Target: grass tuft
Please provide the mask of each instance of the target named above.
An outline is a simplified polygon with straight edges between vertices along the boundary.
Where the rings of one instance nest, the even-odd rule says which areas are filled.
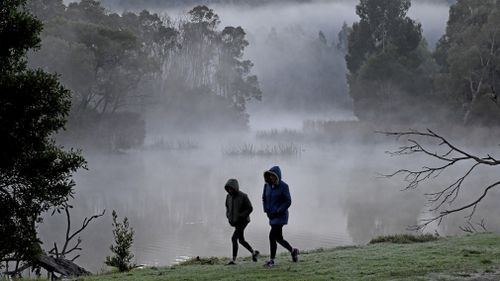
[[[187,260],[182,262],[178,264],[179,266],[198,265],[213,265],[224,264],[228,262],[229,260],[228,258],[210,257],[199,257],[199,256]]]
[[[422,234],[418,235],[408,234],[395,234],[397,235],[380,236],[371,240],[368,244],[385,243],[405,244],[412,243],[420,243],[424,242],[435,241],[439,239],[439,236],[434,235],[430,234]]]
[[[478,255],[482,253],[481,252],[477,250],[471,249],[463,249],[462,252],[464,256],[474,255]]]

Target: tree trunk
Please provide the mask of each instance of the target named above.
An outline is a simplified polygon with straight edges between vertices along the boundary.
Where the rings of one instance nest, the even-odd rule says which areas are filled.
[[[71,276],[75,276],[90,275],[90,272],[71,261],[63,258],[56,258],[46,255],[48,254],[43,254],[37,259],[36,264],[49,272],[53,273],[55,272],[67,277]]]

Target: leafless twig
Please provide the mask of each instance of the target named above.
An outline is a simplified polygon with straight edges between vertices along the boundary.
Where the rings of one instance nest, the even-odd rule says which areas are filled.
[[[472,223],[471,221],[467,221],[466,225],[464,226],[460,226],[459,229],[465,232],[469,233],[486,232],[488,231],[486,226],[485,223],[484,219],[482,219],[481,222],[477,223]]]
[[[56,243],[54,241],[54,247],[48,253],[55,255],[56,258],[65,258],[65,256],[77,250],[80,251],[83,249],[80,246],[82,241],[80,237],[77,237],[77,242],[72,248],[68,248],[70,242],[88,226],[90,222],[97,218],[102,217],[105,213],[105,209],[101,214],[97,214],[90,217],[91,218],[85,217],[81,227],[71,234],[70,235],[71,229],[71,218],[69,209],[74,208],[70,205],[65,203],[64,207],[67,223],[65,238],[65,241],[61,251],[59,251]],[[81,255],[76,255],[71,261],[75,260]]]
[[[431,167],[425,166],[420,169],[413,170],[401,169],[391,174],[383,175],[388,178],[399,175],[403,175],[406,182],[405,190],[417,188],[420,184],[431,178],[437,177],[445,170],[459,163],[469,163],[470,167],[466,172],[452,183],[435,192],[425,194],[430,204],[430,212],[435,215],[429,218],[422,220],[420,224],[409,227],[412,230],[421,230],[433,222],[441,223],[443,218],[453,213],[457,213],[466,210],[472,211],[466,217],[470,230],[471,221],[478,205],[487,195],[490,190],[500,185],[500,181],[493,183],[488,186],[484,187],[480,196],[474,199],[469,203],[455,208],[443,209],[445,205],[451,207],[458,197],[466,179],[473,173],[478,166],[493,166],[500,165],[500,161],[489,155],[482,157],[469,153],[448,141],[446,138],[428,129],[424,132],[413,130],[402,132],[377,132],[390,136],[394,136],[398,138],[407,137],[408,144],[404,145],[394,152],[387,152],[391,155],[396,156],[419,154],[428,155],[431,159],[438,160],[441,164]],[[437,141],[437,146],[441,148],[441,152],[432,151],[417,140],[419,138]]]

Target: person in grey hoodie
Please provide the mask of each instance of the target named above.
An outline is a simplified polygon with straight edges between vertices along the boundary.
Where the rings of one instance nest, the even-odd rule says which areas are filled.
[[[259,255],[259,251],[254,250],[244,238],[244,231],[250,220],[249,216],[253,209],[252,205],[247,195],[239,190],[239,185],[237,179],[229,179],[225,185],[225,189],[227,193],[226,200],[226,216],[230,225],[235,228],[232,238],[232,259],[227,265],[233,265],[235,264],[238,252],[238,242],[252,254],[252,260],[256,262]]]

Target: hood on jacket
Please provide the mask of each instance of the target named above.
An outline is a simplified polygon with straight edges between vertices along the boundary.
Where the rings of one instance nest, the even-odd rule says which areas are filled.
[[[280,166],[275,166],[273,167],[267,171],[264,172],[264,177],[266,182],[268,182],[268,179],[270,175],[273,175],[277,177],[278,181],[278,182],[274,184],[278,185],[282,178],[281,175],[281,171],[279,167]]]
[[[229,179],[226,183],[224,187],[227,190],[228,187],[234,188],[235,192],[239,192],[239,184],[237,180],[235,179]]]

